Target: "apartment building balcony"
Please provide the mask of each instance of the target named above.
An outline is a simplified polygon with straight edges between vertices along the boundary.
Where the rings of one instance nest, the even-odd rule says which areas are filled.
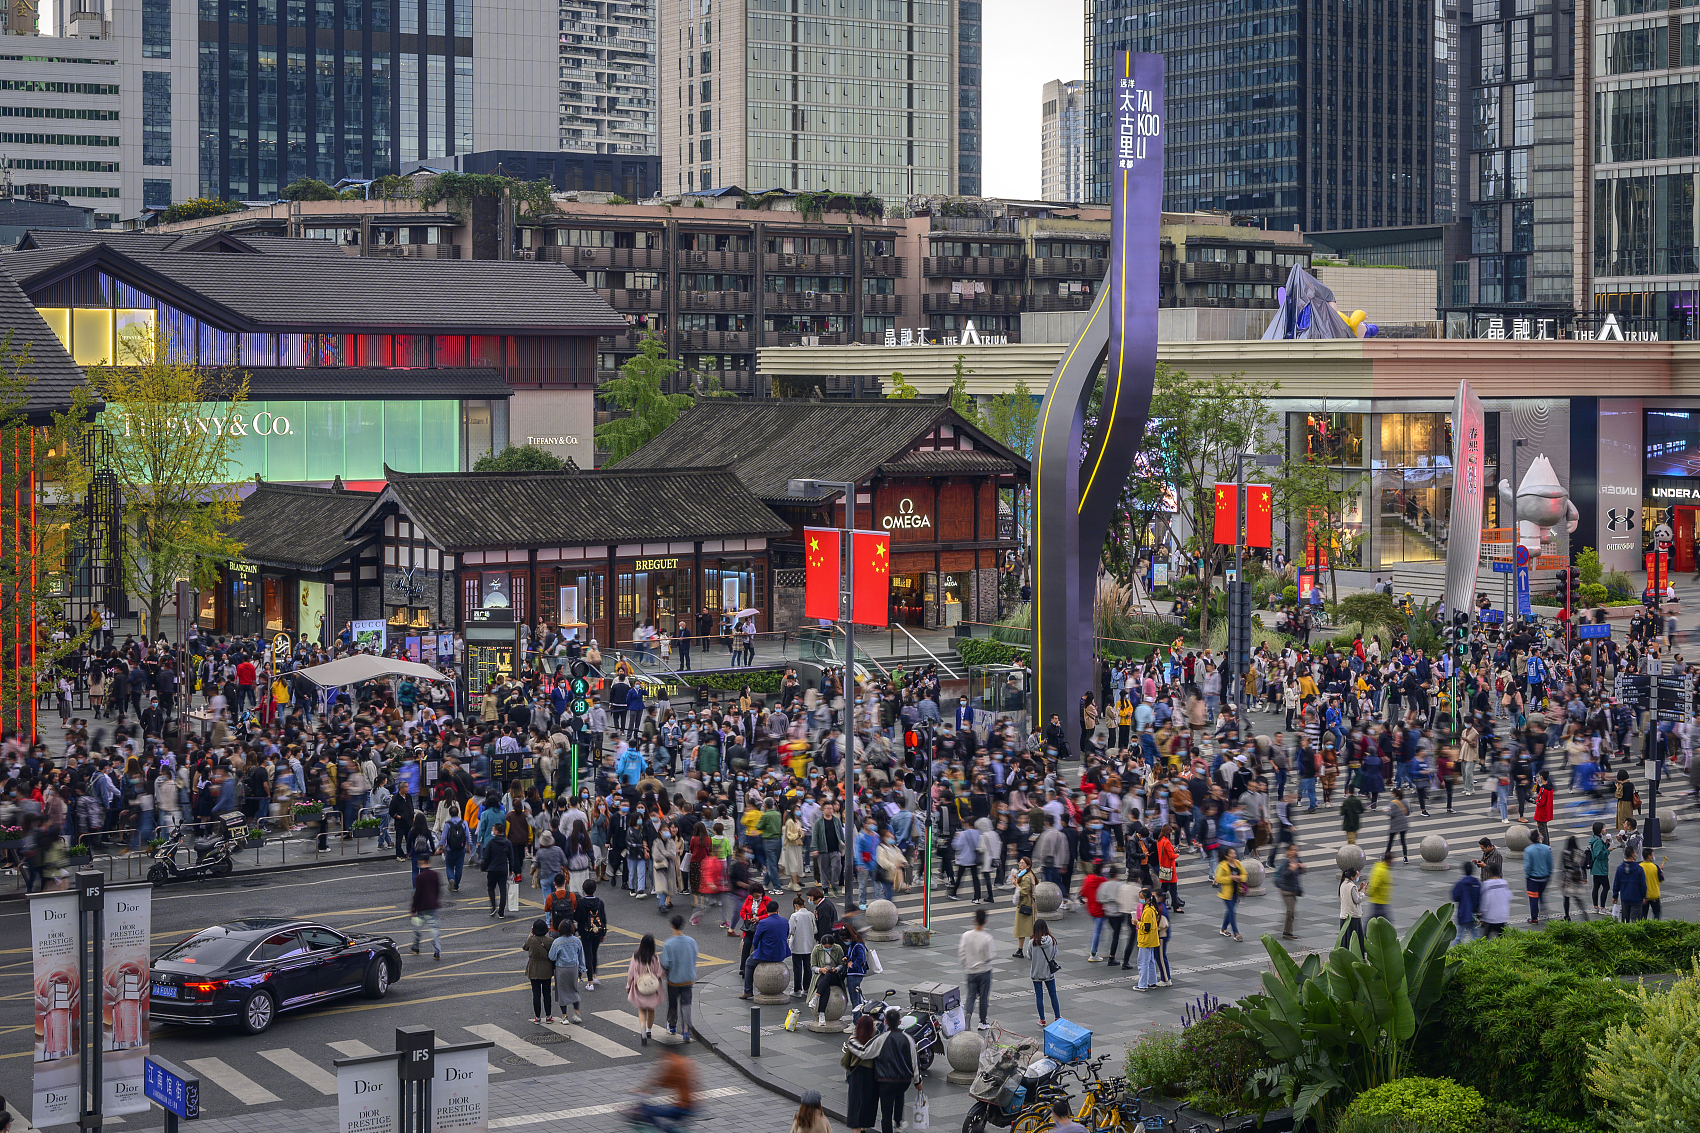
[[[985,294],[964,294],[947,292],[922,295],[923,313],[954,313],[1009,314],[1020,313],[1026,297]]]
[[[461,259],[461,251],[459,246],[451,243],[427,244],[372,244],[365,247],[365,255],[372,258],[415,259]]]
[[[923,276],[931,278],[1020,278],[1024,275],[1026,261],[1024,257],[929,257],[923,259]]]
[[[789,333],[772,333],[764,335],[764,346],[827,346],[855,344],[859,339],[858,335],[848,332],[838,333],[803,334]]]
[[[1027,297],[1027,311],[1083,311],[1090,310],[1095,302],[1096,296],[1083,293],[1054,295],[1036,295]]]
[[[905,257],[893,255],[889,256],[863,256],[862,267],[863,274],[881,277],[899,278],[905,275]]]
[[[749,273],[755,269],[755,254],[746,252],[716,251],[694,251],[685,250],[676,252],[676,264],[680,271]]]
[[[1029,276],[1033,278],[1063,278],[1098,279],[1104,277],[1107,260],[1102,258],[1076,259],[1053,257],[1040,257],[1029,260]]]
[[[661,311],[665,306],[665,292],[660,289],[598,289],[598,293],[616,310],[646,312]]]
[[[665,251],[658,248],[623,248],[571,246],[550,244],[538,249],[538,258],[576,268],[591,269],[634,269],[667,270],[667,257]]]
[[[853,256],[845,255],[768,253],[763,256],[763,270],[769,274],[800,273],[839,275],[854,275],[855,261]]]
[[[905,313],[905,297],[897,294],[869,295],[864,294],[861,298],[862,313],[869,315],[889,315],[900,316]]]
[[[754,298],[749,292],[731,291],[679,291],[679,305],[680,311],[728,312],[748,313],[754,310]]]
[[[768,311],[787,312],[808,311],[831,312],[849,312],[855,309],[855,296],[844,293],[779,293],[769,292],[764,295],[763,306]]]
[[[1277,283],[1284,282],[1288,270],[1274,264],[1259,264],[1227,263],[1211,261],[1189,261],[1178,264],[1178,279],[1182,282],[1256,282]]]
[[[749,332],[711,331],[693,331],[678,331],[677,338],[678,348],[682,350],[729,351],[747,352],[752,349],[753,335]]]

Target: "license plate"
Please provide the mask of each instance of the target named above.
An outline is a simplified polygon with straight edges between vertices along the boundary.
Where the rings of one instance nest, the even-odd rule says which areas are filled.
[[[178,987],[155,984],[152,987],[152,995],[156,997],[173,998],[178,998]]]

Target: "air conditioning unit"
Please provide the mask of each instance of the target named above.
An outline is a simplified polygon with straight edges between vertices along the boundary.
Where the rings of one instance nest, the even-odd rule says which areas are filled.
[[[794,255],[782,255],[782,266],[793,267],[797,265],[797,257]]]
[[[708,257],[706,252],[697,252],[693,254],[693,262],[706,265]]]

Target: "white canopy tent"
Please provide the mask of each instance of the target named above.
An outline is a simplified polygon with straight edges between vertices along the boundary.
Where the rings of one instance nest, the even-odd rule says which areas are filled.
[[[322,687],[342,687],[388,676],[407,676],[419,681],[447,681],[453,678],[422,663],[361,653],[349,656],[322,665],[307,667],[296,671],[294,675],[299,675]]]

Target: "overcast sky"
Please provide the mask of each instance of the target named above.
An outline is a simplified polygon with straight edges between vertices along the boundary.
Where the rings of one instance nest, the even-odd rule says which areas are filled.
[[[1042,87],[1048,81],[1084,78],[1084,0],[983,0],[983,132],[984,176],[982,190],[985,196],[1036,199],[1040,193],[1040,112]]]

